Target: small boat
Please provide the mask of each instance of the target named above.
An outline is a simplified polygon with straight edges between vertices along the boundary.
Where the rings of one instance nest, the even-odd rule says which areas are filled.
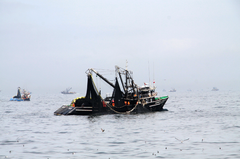
[[[9,100],[12,101],[30,101],[31,96],[30,93],[31,92],[29,92],[24,89],[23,90],[22,94],[23,94],[21,97],[21,89],[22,88],[18,87],[18,91],[16,96],[12,96],[14,97]]]
[[[61,92],[63,94],[75,94],[77,92],[71,92],[69,91],[73,88],[66,88],[66,90]]]
[[[213,87],[212,91],[218,91],[219,89],[215,87]]]
[[[160,111],[164,110],[163,107],[167,101],[169,97],[167,96],[158,97],[155,91],[155,87],[146,86],[140,87],[134,83],[132,76],[132,72],[126,69],[123,69],[117,66],[116,67],[116,71],[115,84],[112,83],[104,77],[99,73],[93,69],[89,69],[86,71],[88,80],[87,84],[87,88],[86,95],[72,100],[71,104],[62,106],[53,113],[56,115],[80,115],[113,114],[135,114],[140,113]],[[103,99],[100,92],[95,85],[92,76],[93,72],[95,74],[103,80],[113,88],[112,95],[108,96]]]
[[[169,91],[170,92],[176,92],[176,88],[175,90],[174,88]]]

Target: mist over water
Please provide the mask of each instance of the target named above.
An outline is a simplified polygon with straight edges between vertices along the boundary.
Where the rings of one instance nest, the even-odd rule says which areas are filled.
[[[85,90],[86,80],[85,71],[90,68],[107,69],[114,70],[115,65],[125,68],[127,59],[128,69],[134,72],[134,79],[137,84],[152,81],[154,76],[158,88],[169,90],[173,87],[177,89],[206,89],[214,86],[228,89],[240,88],[240,62],[240,28],[240,3],[236,0],[226,0],[199,1],[179,0],[165,1],[153,0],[147,1],[143,0],[133,1],[124,0],[120,1],[102,0],[103,1],[63,0],[10,0],[0,0],[0,7],[0,90],[11,93],[19,87],[27,89],[32,92],[45,93],[59,92],[68,87],[73,87],[73,91]]]
[[[64,104],[69,104],[77,95],[71,95],[53,94],[49,95],[39,94],[33,94],[30,102],[13,102],[8,100],[12,97],[7,96],[1,92],[0,103],[0,130],[2,131],[0,137],[0,158],[63,158],[143,158],[239,158],[240,146],[240,92],[228,91],[219,91],[215,92],[211,91],[193,91],[191,92],[165,92],[169,95],[169,99],[164,107],[168,111],[131,115],[122,115],[116,114],[112,115],[92,116],[54,116],[53,112]]]

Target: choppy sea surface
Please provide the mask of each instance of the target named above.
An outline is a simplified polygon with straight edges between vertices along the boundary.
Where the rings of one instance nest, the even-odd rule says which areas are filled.
[[[164,107],[169,110],[167,111],[133,115],[122,115],[116,114],[112,115],[90,116],[56,116],[52,113],[62,105],[70,103],[72,99],[80,95],[61,95],[63,94],[42,95],[32,94],[31,101],[19,102],[9,100],[12,96],[7,96],[1,91],[0,96],[0,158],[11,158],[22,159],[31,158],[62,159],[97,158],[108,159],[137,158],[192,158],[196,159],[221,158],[240,158],[240,92],[226,91],[219,91],[215,92],[209,91],[201,91],[193,92],[165,92],[169,95],[169,99]]]

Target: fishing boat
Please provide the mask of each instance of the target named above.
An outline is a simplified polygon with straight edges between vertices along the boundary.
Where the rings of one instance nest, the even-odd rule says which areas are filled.
[[[75,94],[77,92],[71,92],[69,91],[73,88],[66,88],[66,90],[61,92],[63,94]]]
[[[213,87],[212,91],[218,91],[219,89],[215,87]]]
[[[23,88],[22,95],[21,94],[21,89],[22,88],[18,87],[17,95],[16,96],[12,96],[14,97],[9,100],[12,101],[30,101],[31,96],[30,93],[31,92],[29,92],[24,89]]]
[[[174,88],[169,91],[170,92],[176,92],[176,89]]]
[[[115,85],[100,74],[100,73],[91,68],[86,71],[87,77],[87,90],[85,96],[76,98],[72,100],[71,104],[62,106],[53,113],[56,115],[81,115],[104,114],[114,114],[112,113],[121,114],[134,114],[139,113],[152,112],[164,110],[163,107],[167,101],[169,97],[168,96],[158,97],[155,91],[155,87],[146,86],[140,87],[135,83],[132,77],[132,72],[126,69],[121,68],[117,66],[115,68],[116,75],[115,80]],[[95,85],[93,79],[93,74],[95,74],[103,80],[113,88],[112,94],[103,99],[100,92]]]

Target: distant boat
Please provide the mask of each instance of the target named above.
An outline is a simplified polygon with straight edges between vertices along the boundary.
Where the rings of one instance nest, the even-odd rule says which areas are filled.
[[[24,89],[23,90],[22,94],[24,95],[21,95],[21,89],[22,88],[18,87],[18,91],[16,96],[12,96],[14,97],[9,100],[12,101],[30,101],[31,96],[30,93],[31,92],[29,92]]]
[[[69,91],[73,88],[67,88],[66,90],[61,92],[63,94],[75,94],[77,92],[71,92]]]
[[[213,87],[212,91],[218,91],[219,89],[215,87]]]
[[[174,88],[169,91],[170,92],[176,92],[176,88],[175,90]]]

